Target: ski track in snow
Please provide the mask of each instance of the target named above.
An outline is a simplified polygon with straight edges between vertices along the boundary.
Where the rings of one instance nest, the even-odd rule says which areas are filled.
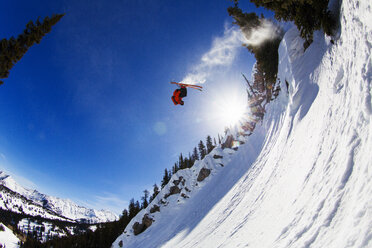
[[[130,233],[132,222],[128,225],[125,233],[116,240],[112,247],[119,247],[119,242],[123,239],[123,247],[181,247],[185,248],[206,247],[273,247],[277,248],[318,247],[336,248],[343,247],[372,247],[372,161],[371,157],[372,139],[372,91],[371,87],[372,71],[372,1],[343,0],[341,4],[340,29],[333,46],[328,37],[321,32],[314,32],[314,43],[303,53],[302,46],[303,40],[299,38],[297,29],[293,28],[287,32],[279,50],[280,57],[279,74],[283,90],[285,80],[289,82],[288,96],[283,91],[274,103],[270,104],[265,120],[236,152],[226,162],[225,166],[215,171],[190,194],[190,198],[180,203],[171,202],[154,216],[155,222],[142,234],[135,236]],[[209,158],[204,163],[214,164],[213,159]],[[336,1],[332,0],[330,5],[336,5]]]

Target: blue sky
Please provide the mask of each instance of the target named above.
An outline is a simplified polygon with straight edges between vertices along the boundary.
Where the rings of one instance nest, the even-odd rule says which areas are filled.
[[[100,0],[30,1],[17,0],[3,2],[0,11],[0,38],[16,36],[23,31],[28,21],[58,13],[66,14],[43,39],[40,44],[32,46],[25,56],[12,69],[9,77],[0,88],[0,170],[4,170],[29,187],[33,187],[45,193],[63,198],[68,198],[89,207],[110,209],[120,214],[132,197],[139,200],[144,189],[151,190],[154,183],[160,184],[164,168],[171,168],[181,152],[187,154],[208,135],[214,137],[222,133],[228,122],[221,114],[225,105],[244,102],[246,96],[244,81],[240,73],[250,74],[254,59],[242,45],[237,31],[225,9],[232,4],[230,0],[187,0],[170,0],[144,1],[120,0],[106,1]],[[179,81],[197,77],[203,83],[204,91],[189,90],[184,106],[174,106],[170,98],[175,86],[168,81]],[[257,11],[253,5],[246,3],[240,7],[248,11]]]

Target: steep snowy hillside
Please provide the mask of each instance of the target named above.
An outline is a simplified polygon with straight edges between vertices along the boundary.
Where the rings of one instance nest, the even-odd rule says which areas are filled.
[[[27,189],[20,185],[11,177],[3,172],[0,171],[0,186],[3,186],[0,191],[1,192],[0,203],[0,208],[36,216],[38,215],[45,218],[54,219],[58,219],[68,221],[73,221],[95,223],[113,221],[119,217],[115,214],[106,210],[101,210],[99,211],[79,206],[70,200],[66,199],[62,199],[42,194],[35,190]]]
[[[218,148],[188,171],[179,171],[146,210],[141,211],[114,243],[113,247],[301,247],[372,247],[372,161],[371,157],[372,139],[372,91],[371,87],[372,75],[372,5],[370,1],[343,0],[341,7],[341,26],[339,36],[332,46],[330,38],[317,31],[314,35],[314,43],[303,53],[302,42],[295,27],[287,32],[280,46],[280,61],[279,76],[283,85],[278,99],[268,109],[263,125],[257,128],[252,136],[247,137],[237,151]],[[209,176],[199,182],[197,178],[202,174]],[[289,85],[287,95],[285,82]]]
[[[18,245],[20,241],[13,233],[11,230],[0,222],[0,247],[12,248],[16,248],[20,246]]]

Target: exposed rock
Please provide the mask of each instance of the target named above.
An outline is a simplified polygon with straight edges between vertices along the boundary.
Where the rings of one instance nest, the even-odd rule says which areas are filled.
[[[168,198],[170,195],[179,194],[181,191],[181,189],[176,186],[172,186],[170,189],[170,192],[164,196],[166,197],[164,198]]]
[[[159,206],[155,204],[150,210],[150,213],[160,212],[160,207]]]
[[[133,226],[132,225],[134,235],[137,235],[141,233],[146,230],[149,226],[151,226],[154,220],[146,214],[145,214],[142,220],[142,223],[136,222],[135,222]]]
[[[169,191],[170,195],[177,194],[181,192],[180,188],[179,188],[176,186],[172,186],[170,189],[170,193]]]
[[[142,220],[142,222],[144,226],[145,230],[146,229],[151,226],[154,220],[150,217],[149,216],[148,214],[145,214]]]
[[[137,235],[143,232],[144,230],[144,224],[140,224],[139,222],[135,222],[132,227],[133,229],[134,236],[135,235]]]
[[[186,199],[190,197],[188,196],[184,193],[182,193],[181,196]]]
[[[185,181],[182,176],[181,177],[180,176],[178,180],[175,180],[173,181],[174,185],[178,186],[181,181],[184,185],[184,181]]]
[[[220,167],[224,167],[225,166],[221,163],[218,164],[222,166]]]
[[[215,154],[213,157],[215,159],[222,159],[223,157],[223,156]]]
[[[122,240],[118,243],[119,247],[123,247],[123,241]]]
[[[191,190],[186,187],[185,188],[185,189],[187,192],[191,192]]]
[[[198,176],[197,181],[200,182],[204,180],[204,179],[210,175],[211,170],[203,167],[200,171]]]

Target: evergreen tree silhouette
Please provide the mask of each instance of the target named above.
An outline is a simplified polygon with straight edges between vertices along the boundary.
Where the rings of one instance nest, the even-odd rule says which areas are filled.
[[[179,167],[181,170],[186,168],[184,159],[182,153],[181,153],[179,157]]]
[[[128,208],[129,210],[129,218],[133,218],[137,213],[136,214],[136,209],[134,199],[133,197],[130,201]]]
[[[51,31],[52,26],[56,24],[65,14],[56,14],[51,17],[52,18],[46,17],[41,24],[38,18],[35,24],[31,20],[26,26],[26,28],[23,33],[19,35],[16,39],[12,37],[8,40],[4,38],[0,42],[0,78],[7,78],[12,67],[21,59],[31,46],[35,44],[35,43],[39,44],[44,35]],[[0,85],[4,82],[0,81]]]
[[[213,143],[212,145],[212,140],[211,136],[208,135],[207,138],[206,142],[207,150],[207,154],[209,154],[214,148]]]
[[[169,173],[167,169],[165,169],[163,178],[161,184],[161,188],[162,188],[169,182],[171,175],[170,171]]]
[[[203,141],[200,141],[198,146],[200,157],[200,159],[204,159],[205,155],[206,157],[207,152],[204,144]]]
[[[175,163],[172,169],[172,173],[174,174],[178,172],[177,171],[179,170],[179,167],[177,163]]]
[[[197,148],[195,147],[193,151],[192,157],[195,163],[196,160],[199,160],[199,156]]]
[[[135,206],[136,214],[141,210],[141,206],[138,200],[135,202]]]
[[[143,210],[145,207],[146,209],[149,203],[148,201],[149,195],[149,191],[147,190],[145,190],[143,191],[144,195],[142,198],[142,206]]]
[[[160,191],[159,192],[159,188],[156,183],[153,185],[153,193],[151,197],[150,196],[150,201],[151,203],[153,199],[154,200]]]

